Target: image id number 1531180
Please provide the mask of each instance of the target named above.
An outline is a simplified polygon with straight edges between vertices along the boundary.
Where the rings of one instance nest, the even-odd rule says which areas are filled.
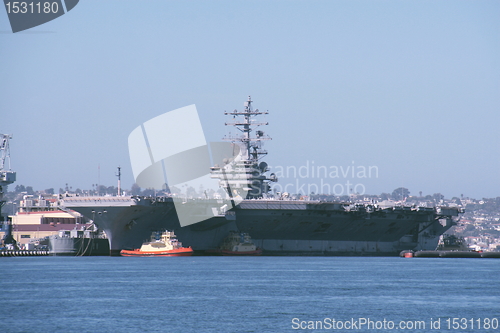
[[[47,14],[52,13],[54,14],[59,12],[59,6],[57,2],[43,2],[9,2],[5,3],[6,8],[8,14],[12,13],[16,14],[19,13],[23,14],[28,13],[32,14],[34,13],[39,14],[43,13]]]

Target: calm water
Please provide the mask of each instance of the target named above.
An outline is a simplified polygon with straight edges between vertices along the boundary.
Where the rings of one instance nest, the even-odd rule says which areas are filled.
[[[500,328],[477,329],[478,320],[484,325],[484,318],[500,320],[500,259],[389,258],[303,257],[247,257],[243,258],[221,257],[140,258],[124,257],[20,257],[16,258],[0,258],[0,281],[2,300],[0,315],[1,330],[5,332],[299,332],[444,332],[500,332]],[[357,329],[331,329],[332,319],[361,325],[359,318],[366,318],[365,326]],[[423,321],[426,328],[407,330],[397,329],[400,321],[410,322]],[[448,329],[446,319],[461,318],[462,329]],[[323,329],[292,329],[311,326],[309,321],[323,321]],[[384,319],[394,322],[397,327],[384,329],[380,327]],[[434,321],[440,318],[440,329],[430,327],[431,317]]]

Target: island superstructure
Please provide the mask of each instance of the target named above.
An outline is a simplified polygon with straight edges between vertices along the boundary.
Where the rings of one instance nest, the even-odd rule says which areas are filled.
[[[245,109],[242,111],[235,110],[231,112],[225,112],[225,115],[233,116],[233,121],[225,124],[226,126],[230,125],[236,127],[242,134],[238,136],[228,136],[223,139],[227,141],[231,141],[234,146],[234,158],[231,162],[225,161],[225,166],[215,166],[211,168],[211,174],[212,178],[219,179],[219,186],[224,189],[229,197],[238,196],[245,199],[260,199],[267,195],[270,190],[270,182],[277,182],[275,174],[271,173],[269,177],[264,174],[269,171],[267,163],[263,162],[259,162],[263,156],[267,155],[267,151],[262,148],[263,141],[272,139],[258,128],[269,124],[266,122],[253,121],[253,117],[268,114],[268,111],[263,112],[253,109],[250,95],[248,99],[245,103]]]
[[[279,181],[274,174],[266,175],[270,171],[267,164],[260,159],[268,153],[263,148],[263,141],[271,139],[260,129],[268,122],[258,122],[255,118],[267,113],[252,109],[252,99],[248,98],[243,111],[226,112],[226,115],[233,116],[233,121],[225,124],[237,128],[242,135],[226,137],[234,146],[234,153],[220,165],[214,165],[210,171],[212,178],[218,179],[219,185],[226,193],[226,197],[187,198],[182,203],[185,211],[198,216],[212,212],[211,217],[200,222],[182,227],[174,203],[177,198],[171,196],[155,197],[128,196],[106,197],[67,197],[63,199],[63,205],[84,215],[105,231],[110,243],[111,254],[117,254],[124,248],[136,248],[156,230],[173,230],[183,244],[190,246],[196,251],[215,249],[232,230],[249,234],[256,246],[262,249],[264,254],[277,255],[398,255],[401,250],[435,249],[442,234],[455,224],[462,210],[451,207],[424,207],[404,206],[382,207],[376,204],[362,204],[346,202],[327,202],[308,200],[295,200],[270,194],[272,182]]]

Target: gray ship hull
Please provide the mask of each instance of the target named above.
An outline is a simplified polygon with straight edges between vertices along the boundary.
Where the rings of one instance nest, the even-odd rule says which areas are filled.
[[[150,236],[152,231],[166,229],[174,231],[185,246],[190,246],[196,251],[214,250],[232,230],[249,233],[256,245],[263,249],[265,255],[398,255],[401,250],[432,250],[436,248],[440,235],[454,225],[453,218],[459,215],[458,209],[447,209],[398,207],[382,209],[363,205],[347,207],[344,203],[326,203],[307,201],[265,200],[244,200],[239,205],[225,213],[192,225],[181,227],[172,200],[168,198],[142,198],[120,197],[90,198],[73,197],[64,199],[65,206],[76,211],[93,220],[100,229],[105,231],[110,243],[111,254],[118,254],[120,250],[137,248]],[[214,202],[210,200],[198,200],[195,207],[210,207]]]
[[[104,256],[110,254],[110,247],[107,239],[95,238],[83,238],[61,237],[55,235],[49,236],[49,255],[68,256]]]

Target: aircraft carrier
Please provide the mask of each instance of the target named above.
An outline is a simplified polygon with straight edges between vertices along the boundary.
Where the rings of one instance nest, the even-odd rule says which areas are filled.
[[[222,147],[226,154],[219,154],[217,162],[207,171],[225,192],[225,196],[216,196],[201,198],[182,197],[174,195],[153,197],[133,196],[79,197],[66,197],[61,200],[62,206],[79,212],[93,221],[99,229],[104,230],[109,240],[111,255],[117,255],[123,249],[137,248],[156,230],[173,230],[181,242],[199,252],[215,249],[231,231],[247,232],[266,255],[372,255],[376,256],[397,255],[403,250],[435,250],[441,235],[454,225],[462,212],[460,208],[450,207],[426,207],[404,206],[382,207],[375,203],[329,202],[306,200],[293,200],[286,196],[270,193],[272,184],[278,180],[274,174],[266,175],[270,168],[260,159],[268,153],[262,149],[262,141],[270,139],[258,127],[268,124],[255,121],[254,117],[267,113],[253,109],[250,97],[242,111],[225,112],[235,120],[225,124],[234,126],[242,132],[240,136],[226,138],[230,145]],[[166,158],[162,163],[165,170]]]

